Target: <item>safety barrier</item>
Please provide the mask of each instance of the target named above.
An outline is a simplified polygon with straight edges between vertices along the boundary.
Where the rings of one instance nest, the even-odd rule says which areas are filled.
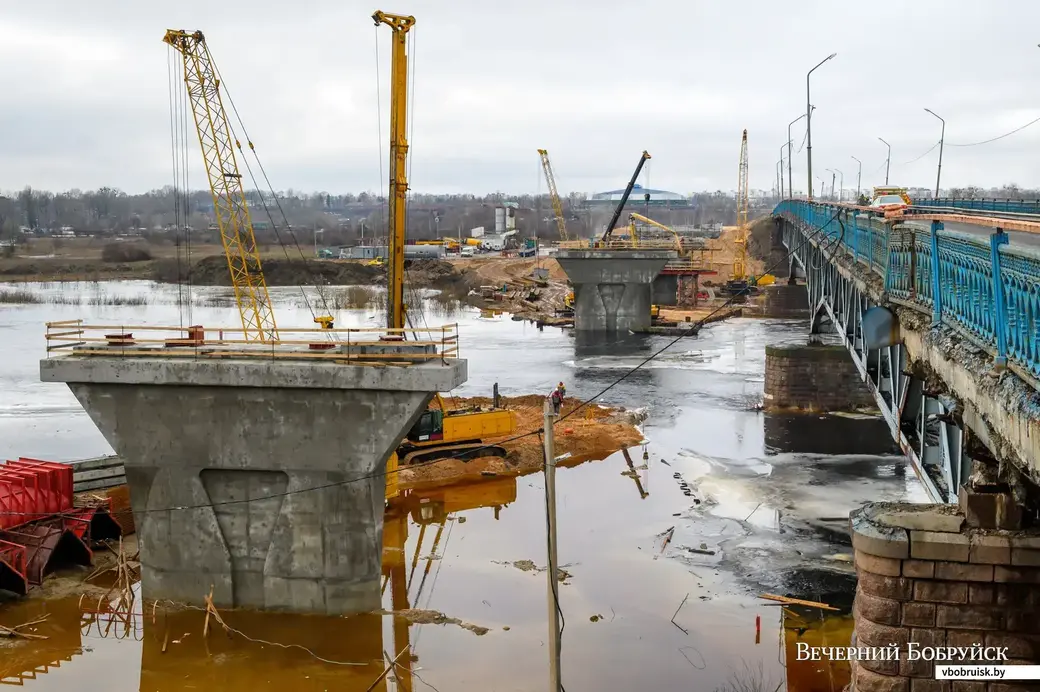
[[[929,198],[914,201],[914,206],[967,210],[974,210],[1005,213],[1028,214],[1036,215],[1040,213],[1040,199],[1007,199],[985,198],[973,199],[950,198]]]
[[[947,325],[990,352],[998,368],[1010,364],[1035,383],[1040,379],[1040,253],[1028,248],[1010,245],[1005,228],[995,227],[988,238],[944,230],[941,219],[914,224],[915,217],[893,219],[850,206],[785,199],[773,211],[809,235],[819,231],[816,244],[844,256],[883,280],[884,291],[897,302],[931,315],[933,324]],[[979,226],[990,226],[998,220],[990,219]]]
[[[63,351],[82,356],[109,356],[274,359],[312,359],[357,365],[407,365],[428,361],[460,358],[458,324],[433,327],[399,329],[383,328],[279,328],[277,339],[260,342],[246,339],[242,328],[210,328],[199,325],[181,326],[87,324],[78,319],[46,323],[47,352]]]

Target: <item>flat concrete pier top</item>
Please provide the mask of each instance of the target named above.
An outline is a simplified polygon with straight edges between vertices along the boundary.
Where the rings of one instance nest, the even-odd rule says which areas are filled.
[[[317,348],[258,345],[237,346],[235,354],[220,345],[147,349],[119,343],[121,337],[109,335],[107,345],[77,347],[73,354],[40,361],[41,381],[65,382],[123,461],[140,542],[144,596],[202,606],[212,587],[216,605],[335,615],[379,608],[386,461],[437,391],[448,391],[467,380],[467,362],[413,342],[352,344]],[[390,361],[363,364],[352,360],[376,358],[389,355]]]
[[[575,330],[611,332],[626,331],[646,331],[650,326],[650,312],[652,300],[652,283],[667,263],[679,255],[675,249],[602,248],[574,249],[568,248],[557,251],[556,258],[574,286],[575,294]]]

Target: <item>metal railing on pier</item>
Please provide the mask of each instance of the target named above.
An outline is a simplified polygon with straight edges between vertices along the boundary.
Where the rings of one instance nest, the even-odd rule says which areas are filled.
[[[460,358],[458,324],[411,329],[369,328],[278,328],[279,338],[262,342],[247,340],[242,328],[213,328],[201,326],[171,326],[112,324],[89,324],[80,319],[51,322],[46,323],[47,351],[81,356],[134,357],[321,360],[356,365],[411,365],[416,363]]]

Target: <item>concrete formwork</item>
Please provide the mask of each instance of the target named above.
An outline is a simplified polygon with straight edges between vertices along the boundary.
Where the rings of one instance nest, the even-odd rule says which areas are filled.
[[[575,329],[579,331],[601,331],[608,332],[649,329],[650,324],[650,309],[652,302],[652,283],[669,260],[678,257],[675,250],[560,249],[555,257],[574,286],[575,300]]]
[[[466,380],[466,361],[437,361],[403,367],[377,367],[309,361],[246,359],[215,361],[140,356],[126,359],[116,355],[68,356],[41,361],[41,380],[66,383],[111,445],[124,460],[140,542],[145,596],[201,605],[212,584],[216,605],[338,614],[379,608],[385,461],[436,391],[448,391]]]

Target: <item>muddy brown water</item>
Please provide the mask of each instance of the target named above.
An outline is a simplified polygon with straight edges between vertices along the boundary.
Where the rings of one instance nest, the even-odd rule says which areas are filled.
[[[844,444],[857,420],[767,418],[760,410],[765,343],[804,339],[801,322],[739,319],[707,327],[697,339],[683,340],[599,397],[606,404],[649,409],[644,431],[650,444],[557,472],[560,564],[570,576],[559,585],[563,630],[563,679],[568,691],[713,690],[736,684],[755,691],[836,692],[848,681],[848,668],[794,661],[797,641],[844,645],[851,630],[852,573],[844,515],[867,500],[924,498],[904,461],[883,451]],[[0,639],[0,679],[36,690],[366,690],[386,667],[383,658],[410,646],[414,656],[373,690],[536,690],[548,685],[544,486],[541,474],[419,491],[388,512],[385,534],[384,610],[419,609],[408,618],[376,613],[342,618],[239,612],[224,612],[225,621],[242,634],[229,635],[215,624],[204,640],[202,612],[145,607],[127,625],[74,598],[54,601],[31,599],[0,607],[0,624],[14,625],[49,614],[33,631],[49,639],[26,642]],[[167,288],[129,282],[102,286],[100,290],[150,296],[149,306],[71,306],[44,304],[0,308],[0,323],[10,354],[0,394],[0,454],[66,459],[110,453],[108,446],[65,388],[37,382],[43,321],[81,317],[175,324],[179,313]],[[603,342],[467,310],[457,317],[471,380],[454,392],[461,396],[485,395],[496,380],[505,396],[545,391],[563,379],[571,396],[593,397],[670,340],[658,336]],[[763,591],[828,602],[842,609],[834,614],[784,608],[758,598]],[[307,324],[311,316],[285,293],[279,322]],[[198,307],[195,322],[232,323],[232,308]],[[380,319],[376,311],[341,311],[336,324],[372,324]],[[41,292],[71,290],[52,284],[35,288]],[[428,304],[428,321],[438,322],[434,306]],[[481,636],[461,624],[489,630]]]

